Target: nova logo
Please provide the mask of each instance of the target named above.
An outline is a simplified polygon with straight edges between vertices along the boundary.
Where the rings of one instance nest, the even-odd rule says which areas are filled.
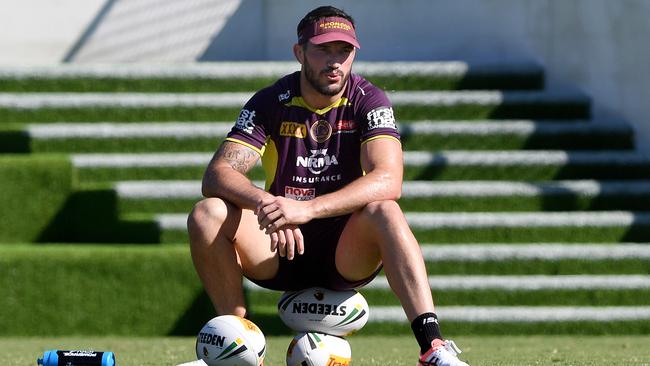
[[[316,195],[314,188],[300,188],[288,186],[285,186],[285,197],[299,201],[305,201],[309,200],[314,199]]]
[[[332,165],[339,165],[335,155],[327,155],[327,149],[318,149],[316,150],[310,150],[312,155],[308,157],[297,157],[296,166],[308,168],[311,173],[315,174],[320,174],[328,169]]]

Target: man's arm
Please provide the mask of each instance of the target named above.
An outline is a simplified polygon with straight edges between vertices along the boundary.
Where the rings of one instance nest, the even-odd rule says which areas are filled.
[[[318,197],[312,201],[312,208],[315,217],[331,217],[351,213],[358,210],[372,202],[386,200],[398,200],[401,195],[403,172],[403,162],[401,145],[398,140],[391,138],[378,138],[362,145],[361,152],[361,162],[365,175],[359,178],[337,191]]]
[[[332,217],[350,213],[358,210],[372,202],[386,200],[397,200],[401,195],[403,172],[403,165],[401,145],[398,140],[391,138],[377,138],[362,145],[361,152],[361,161],[362,167],[366,174],[337,191],[317,197],[309,201],[296,201],[280,197],[270,197],[263,200],[258,207],[258,219],[261,227],[266,228],[268,232],[273,232],[279,227],[288,224],[301,224],[316,218]]]
[[[224,141],[212,158],[204,174],[202,184],[202,194],[206,197],[218,197],[226,200],[241,208],[254,210],[258,203],[264,198],[272,197],[272,195],[257,187],[245,176],[255,165],[260,157],[256,151],[249,147],[230,141]]]
[[[224,141],[209,163],[203,178],[202,187],[202,194],[206,197],[218,197],[224,199],[240,208],[253,210],[259,215],[257,211],[260,202],[275,198],[271,194],[255,186],[246,176],[260,158],[259,154],[254,150],[244,145],[228,141]],[[289,259],[293,259],[296,252],[301,255],[304,251],[304,246],[302,234],[296,225],[282,225],[271,231],[267,231],[271,239],[271,251],[278,249],[280,255]]]

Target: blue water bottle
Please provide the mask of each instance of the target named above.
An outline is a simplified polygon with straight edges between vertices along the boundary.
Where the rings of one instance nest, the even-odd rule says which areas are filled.
[[[115,355],[111,352],[102,352],[83,350],[49,350],[44,353],[43,358],[39,358],[37,361],[37,365],[50,366],[115,366]]]

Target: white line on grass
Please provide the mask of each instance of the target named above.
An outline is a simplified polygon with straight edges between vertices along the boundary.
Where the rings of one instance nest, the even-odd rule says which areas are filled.
[[[97,154],[72,154],[71,158],[74,166],[82,168],[87,167],[99,168],[100,167],[117,167],[121,168],[136,167],[171,167],[194,166],[206,166],[212,156],[212,153],[165,153],[143,154],[116,153],[110,154],[95,153]]]
[[[537,306],[507,306],[501,307],[479,306],[437,306],[436,311],[440,318],[449,321],[474,322],[554,322],[577,321],[618,321],[641,320],[650,320],[650,307],[587,307]],[[406,322],[406,317],[401,307],[378,307],[370,308],[369,322]]]
[[[448,275],[450,276],[429,276],[429,285],[433,291],[444,290],[460,290],[464,291],[473,290],[529,291],[552,290],[641,290],[650,288],[650,275],[554,275],[488,276],[477,275],[459,276]],[[363,288],[365,289],[380,290],[390,290],[390,286],[385,276],[378,276]],[[246,280],[245,285],[247,289],[254,291],[270,291]]]
[[[448,151],[437,153],[418,151],[408,151],[404,153],[404,162],[406,166],[529,166],[606,165],[617,165],[622,166],[650,164],[650,154],[631,151],[593,151],[571,152],[555,150],[539,150],[533,151]],[[211,153],[195,153],[151,153],[129,154],[116,153],[112,154],[73,154],[73,161],[76,166],[85,167],[99,166],[110,167],[149,166],[180,166],[184,164],[193,165],[206,165],[212,157]]]
[[[106,78],[129,79],[156,78],[248,78],[277,77],[299,70],[299,65],[295,62],[274,61],[252,62],[239,62],[219,62],[157,65],[153,64],[142,65],[136,64],[105,65],[101,64],[88,65],[76,64],[61,64],[54,66],[43,66],[37,65],[16,67],[6,66],[0,67],[0,77],[17,79],[26,78]],[[492,74],[515,75],[537,73],[542,72],[542,68],[536,63],[479,64],[472,65],[461,61],[427,62],[367,62],[361,61],[355,63],[355,72],[367,76],[391,75],[464,76],[468,74]]]
[[[413,197],[473,197],[536,196],[573,195],[587,196],[608,195],[642,195],[650,193],[650,180],[618,181],[572,180],[564,181],[532,182],[500,181],[411,181],[404,182],[402,196],[406,198]]]
[[[122,108],[199,107],[216,108],[220,107],[240,108],[254,94],[250,92],[188,93],[74,93],[0,93],[0,108],[27,109],[50,108],[94,108],[111,107]],[[387,93],[394,105],[451,106],[473,104],[488,106],[511,105],[537,103],[587,103],[588,99],[584,95],[542,91],[425,91],[409,92],[401,91]]]
[[[612,211],[578,211],[574,212],[533,212],[501,213],[487,212],[477,213],[473,212],[469,213],[405,213],[407,220],[411,228],[424,229],[437,229],[454,228],[458,229],[481,228],[550,227],[628,227],[632,225],[650,225],[650,213],[644,212]],[[161,214],[156,216],[156,220],[159,224],[160,228],[166,230],[185,230],[186,214]]]
[[[201,181],[159,181],[153,180],[151,181],[126,181],[116,182],[114,187],[119,197],[133,199],[200,199],[202,198],[201,189]],[[259,187],[264,187],[264,182],[260,181],[253,181],[253,184]]]
[[[425,260],[430,262],[450,260],[467,261],[479,261],[492,260],[496,261],[514,259],[524,260],[529,259],[551,260],[572,259],[598,260],[603,259],[650,259],[650,244],[646,243],[586,244],[535,243],[533,244],[454,244],[422,244],[421,249]]]
[[[63,123],[31,124],[26,128],[30,137],[37,139],[87,138],[125,138],[148,137],[173,137],[177,138],[196,137],[217,137],[224,136],[232,129],[233,123],[223,122],[144,122],[123,123],[98,122],[94,123]]]
[[[545,166],[557,165],[561,166],[572,165],[614,165],[627,166],[637,164],[650,164],[650,154],[633,151],[618,151],[614,150],[590,151],[533,150],[535,151],[447,151],[439,152],[415,151],[408,151],[404,153],[404,163],[408,166],[522,166],[526,165]]]
[[[151,137],[223,137],[233,127],[233,122],[134,122],[126,123],[104,122],[64,123],[32,124],[27,126],[27,132],[33,139],[79,138]],[[460,135],[485,136],[494,135],[517,135],[526,137],[531,135],[592,134],[622,134],[630,133],[630,126],[620,123],[596,124],[584,121],[577,122],[563,121],[546,122],[525,120],[515,121],[502,120],[504,121],[417,121],[400,125],[399,128],[403,136],[414,135],[439,135],[443,136]]]
[[[612,211],[574,211],[570,212],[517,212],[513,213],[507,212],[466,212],[438,213],[426,212],[405,214],[410,227],[421,229],[432,229],[455,228],[459,229],[480,228],[492,228],[541,227],[627,227],[633,225],[650,225],[650,213],[646,212]]]
[[[443,136],[460,135],[484,136],[493,135],[516,135],[520,136],[543,135],[580,134],[612,134],[631,133],[630,125],[623,123],[565,120],[544,121],[526,120],[486,120],[464,121],[437,121],[425,120],[400,124],[399,129],[403,136],[414,135],[439,135]]]
[[[650,276],[646,275],[523,275],[519,276],[497,275],[446,276],[429,276],[429,283],[432,290],[489,290],[489,289],[510,291],[521,290],[531,291],[536,290],[612,290],[635,289],[650,289]],[[387,290],[391,289],[385,276],[379,276],[363,288]]]
[[[502,197],[511,196],[528,197],[565,195],[596,196],[619,195],[643,195],[650,194],[650,180],[615,181],[575,180],[577,181],[558,181],[538,183],[498,181],[404,181],[402,188],[402,197],[407,198],[434,197]],[[131,198],[200,198],[200,182],[194,181],[126,181],[117,182],[115,186],[119,196]],[[264,182],[255,182],[257,186],[264,187]]]
[[[445,275],[443,276],[430,276],[428,279],[430,287],[433,291],[446,290],[460,290],[464,291],[479,290],[522,291],[557,290],[638,290],[650,288],[650,275],[522,275],[518,276],[500,275],[467,275],[461,276]],[[390,290],[390,286],[385,276],[378,276],[372,281],[362,289]],[[253,291],[269,291],[247,280],[244,287]]]

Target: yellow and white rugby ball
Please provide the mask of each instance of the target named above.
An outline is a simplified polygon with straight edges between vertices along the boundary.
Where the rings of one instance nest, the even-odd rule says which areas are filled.
[[[222,315],[214,318],[207,322],[201,330],[197,337],[196,348],[197,357],[202,360],[209,366],[257,366],[262,365],[266,351],[266,344],[264,335],[257,325],[246,319],[232,315]]]
[[[351,362],[351,349],[349,344],[345,339],[335,336],[311,332],[309,333],[300,333],[294,337],[289,346],[287,351],[286,362],[287,366],[349,366]]]

